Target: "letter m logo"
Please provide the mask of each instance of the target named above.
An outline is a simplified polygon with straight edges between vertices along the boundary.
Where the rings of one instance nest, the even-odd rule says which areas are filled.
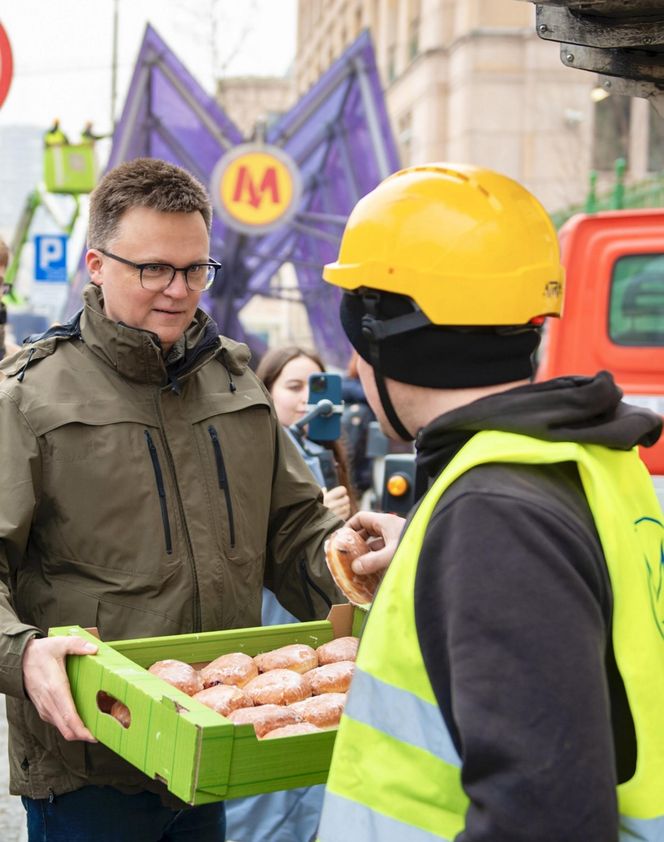
[[[264,170],[260,179],[255,181],[251,171],[246,165],[241,165],[238,170],[232,197],[233,202],[250,204],[254,208],[259,208],[267,194],[272,203],[276,205],[280,204],[280,195],[276,168],[268,165]]]

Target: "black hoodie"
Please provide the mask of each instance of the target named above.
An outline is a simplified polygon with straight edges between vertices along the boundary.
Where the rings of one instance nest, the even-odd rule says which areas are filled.
[[[612,594],[606,563],[575,464],[532,466],[494,463],[473,468],[450,486],[438,503],[427,530],[416,577],[415,610],[418,635],[432,686],[462,763],[462,783],[470,799],[465,828],[456,842],[616,842],[618,836],[616,785],[633,775],[636,752],[633,723],[611,645]],[[474,432],[484,430],[511,431],[547,440],[594,443],[620,449],[655,443],[663,425],[656,414],[620,402],[622,394],[605,371],[593,378],[566,377],[493,395],[440,416],[420,432],[417,439],[418,462],[433,479]]]

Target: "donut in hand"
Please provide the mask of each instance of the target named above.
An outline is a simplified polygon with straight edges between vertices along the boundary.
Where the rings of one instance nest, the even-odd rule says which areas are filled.
[[[342,527],[331,535],[325,543],[325,556],[327,565],[335,582],[353,605],[364,605],[372,602],[375,592],[382,577],[378,572],[365,575],[356,574],[352,569],[352,563],[354,559],[368,552],[369,548],[365,540],[356,531],[349,527]]]

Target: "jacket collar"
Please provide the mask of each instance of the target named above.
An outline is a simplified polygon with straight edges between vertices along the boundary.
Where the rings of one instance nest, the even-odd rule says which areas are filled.
[[[132,327],[111,320],[104,315],[102,289],[89,283],[83,291],[84,307],[81,315],[80,326],[82,338],[91,351],[126,379],[139,383],[165,386],[171,378],[171,373],[175,368],[179,380],[191,371],[196,362],[202,362],[201,356],[212,357],[220,345],[217,328],[213,321],[200,309],[196,311],[194,319],[183,335],[173,346],[164,360],[159,337],[152,332]]]

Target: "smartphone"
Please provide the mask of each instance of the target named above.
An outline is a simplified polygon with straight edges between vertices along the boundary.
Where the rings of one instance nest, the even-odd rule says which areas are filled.
[[[342,407],[342,375],[324,372],[309,375],[309,383],[308,404],[313,408],[323,399],[329,400],[335,407]],[[341,411],[335,411],[328,416],[320,415],[308,421],[308,438],[314,441],[332,441],[338,439],[341,434]]]

